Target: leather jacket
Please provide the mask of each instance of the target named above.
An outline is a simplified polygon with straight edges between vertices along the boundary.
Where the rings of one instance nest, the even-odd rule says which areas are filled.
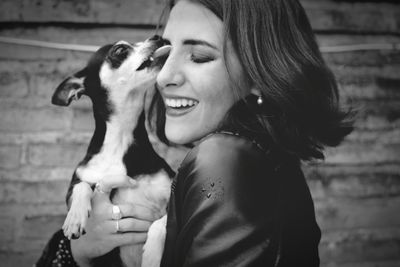
[[[227,132],[219,132],[206,137],[188,153],[174,179],[168,213],[167,234],[161,267],[173,267],[188,266],[192,267],[209,266],[302,266],[310,267],[319,266],[318,244],[322,235],[316,222],[313,202],[298,160],[280,156],[256,142],[243,136]]]

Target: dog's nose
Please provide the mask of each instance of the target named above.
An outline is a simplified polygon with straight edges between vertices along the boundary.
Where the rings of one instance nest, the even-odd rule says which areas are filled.
[[[149,40],[153,43],[158,47],[161,47],[167,44],[165,40],[160,36],[159,35],[155,35],[151,37],[147,40]]]
[[[157,35],[155,35],[151,37],[148,39],[151,41],[158,41],[162,39],[161,36]]]

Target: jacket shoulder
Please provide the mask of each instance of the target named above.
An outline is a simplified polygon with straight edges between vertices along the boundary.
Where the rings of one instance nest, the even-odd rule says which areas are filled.
[[[200,164],[200,166],[207,165],[205,166],[210,166],[227,163],[234,163],[245,159],[249,157],[252,158],[265,158],[270,156],[270,151],[252,139],[237,134],[222,132],[218,132],[209,135],[204,138],[190,150],[181,165],[181,168],[189,167],[194,163]]]

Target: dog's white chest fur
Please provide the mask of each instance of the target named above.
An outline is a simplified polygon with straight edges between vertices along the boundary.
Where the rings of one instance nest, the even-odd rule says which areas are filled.
[[[129,124],[124,124],[128,127],[121,127],[120,118],[118,116],[114,116],[106,125],[107,128],[103,145],[100,152],[92,157],[86,165],[79,166],[76,171],[80,179],[91,184],[95,183],[108,176],[117,175],[126,175],[127,171],[123,162],[123,158],[127,150],[133,141],[132,130]]]

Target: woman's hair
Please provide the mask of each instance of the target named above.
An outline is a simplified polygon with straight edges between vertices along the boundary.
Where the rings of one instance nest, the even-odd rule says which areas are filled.
[[[257,97],[249,97],[244,100],[246,104],[246,110],[235,110],[234,106],[227,116],[225,122],[263,134],[275,148],[304,160],[324,157],[322,151],[324,146],[336,146],[353,130],[350,112],[341,110],[339,104],[338,87],[334,76],[325,63],[322,57],[304,9],[297,0],[185,0],[205,6],[223,21],[225,31],[224,36],[224,51],[226,59],[227,43],[229,39],[241,62],[246,75],[254,88],[261,92],[263,99],[263,105],[257,105],[256,101]],[[239,95],[239,88],[233,87],[235,95]],[[250,113],[255,116],[243,116],[240,112]],[[175,1],[170,0],[169,3],[171,8]],[[226,63],[228,72],[230,71],[229,63]]]

